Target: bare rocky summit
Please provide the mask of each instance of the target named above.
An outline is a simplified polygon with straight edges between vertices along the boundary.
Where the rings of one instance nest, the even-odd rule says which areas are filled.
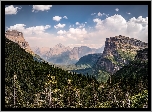
[[[5,37],[14,42],[19,44],[21,48],[25,49],[25,51],[33,55],[34,55],[34,53],[31,49],[28,43],[29,42],[26,42],[23,36],[23,33],[16,30],[7,30],[5,33]]]
[[[118,70],[124,66],[124,65],[129,63],[130,61],[134,60],[134,59],[136,55],[138,50],[142,50],[143,49],[148,48],[148,43],[146,43],[136,39],[127,37],[120,35],[118,36],[107,38],[106,37],[104,52],[103,50],[103,55],[99,58],[97,62],[94,66],[95,69],[97,70],[102,69],[110,73],[111,74],[115,73]]]

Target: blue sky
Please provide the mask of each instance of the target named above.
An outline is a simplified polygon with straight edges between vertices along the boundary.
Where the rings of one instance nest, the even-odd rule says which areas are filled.
[[[120,34],[126,36],[133,38],[139,39],[146,42],[148,41],[148,6],[144,5],[43,5],[5,5],[5,30],[15,29],[19,31],[23,32],[24,37],[31,47],[39,46],[40,47],[52,47],[59,43],[61,43],[66,46],[70,46],[71,47],[84,45],[97,48],[102,47],[105,42],[105,38],[112,37]]]

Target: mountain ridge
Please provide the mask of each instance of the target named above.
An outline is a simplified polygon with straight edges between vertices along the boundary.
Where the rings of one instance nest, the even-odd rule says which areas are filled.
[[[62,60],[62,58],[65,58],[65,55],[67,57],[69,61],[68,61],[69,63],[67,64],[74,64],[77,61],[83,56],[90,54],[98,53],[102,52],[103,48],[103,47],[97,49],[88,47],[88,46],[75,47],[71,48],[68,45],[67,47],[63,45],[60,43],[51,48],[47,48],[47,50],[43,50],[42,46],[41,49],[39,46],[37,49],[33,49],[36,54],[40,55],[44,59],[49,62],[55,63],[56,64],[60,64],[65,65],[63,64],[67,63],[66,60],[62,61],[59,63],[56,61],[54,61],[55,58],[59,58],[57,59]],[[75,60],[74,63],[73,62],[72,60]]]
[[[46,61],[39,56],[40,55],[35,54],[31,48],[28,43],[25,39],[22,32],[20,32],[16,30],[7,30],[5,33],[5,38],[6,38],[12,41],[13,42],[17,43],[20,47],[24,49],[24,50],[32,55],[34,59],[35,60],[39,62],[43,62]]]
[[[123,66],[126,64],[127,64],[131,61],[133,61],[136,55],[138,50],[142,50],[143,49],[148,48],[148,43],[143,42],[139,40],[127,37],[120,35],[118,36],[107,38],[106,37],[105,45],[102,57],[100,58],[99,59],[96,64],[95,63],[94,69],[99,69],[104,67],[106,71],[110,73],[111,74],[115,73],[118,70]]]

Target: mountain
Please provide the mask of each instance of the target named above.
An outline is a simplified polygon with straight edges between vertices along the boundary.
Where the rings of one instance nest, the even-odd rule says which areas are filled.
[[[6,38],[5,39],[5,92],[4,90],[5,97],[5,108],[59,108],[74,108],[78,108],[82,106],[78,104],[80,100],[80,99],[76,97],[77,93],[76,91],[82,90],[85,86],[86,88],[89,82],[90,83],[98,84],[98,82],[92,77],[87,77],[83,75],[79,74],[73,74],[54,66],[50,65],[46,62],[42,62],[40,63],[36,61],[34,61],[33,56],[29,53],[27,52],[16,43]],[[86,105],[88,101],[87,100],[92,100],[92,97],[87,98],[89,99],[85,100],[83,100],[83,106],[87,107],[91,106],[91,102],[89,105]],[[93,91],[92,93],[86,89],[84,90],[87,91],[92,95],[95,93]],[[86,97],[90,94],[86,93]],[[89,88],[92,89],[96,86]],[[49,91],[51,91],[51,97]],[[50,103],[51,100],[51,105]]]
[[[126,89],[127,87],[130,94],[134,94],[139,93],[144,90],[148,90],[148,74],[149,76],[148,71],[148,48],[145,49],[138,51],[138,52],[135,59],[128,64],[124,66],[118,71],[111,76],[111,84],[112,86],[115,82],[115,84],[117,83],[120,88],[121,89],[122,89],[127,92]],[[140,59],[139,57],[140,55]]]
[[[98,58],[102,56],[102,53],[97,53],[95,54],[89,54],[84,56],[79,59],[79,61],[74,65],[78,66],[82,66],[85,65],[90,67],[94,67],[93,66],[96,62],[98,59]]]
[[[31,54],[32,54],[33,58],[38,61],[41,62],[46,61],[44,60],[38,55],[33,52],[30,47],[28,43],[24,38],[23,33],[16,30],[7,30],[5,33],[5,37],[10,40],[18,44],[21,48],[25,49],[25,51]]]
[[[92,68],[94,65],[94,63],[95,65],[99,57],[100,58],[102,55],[102,53],[97,53],[95,54],[89,54],[84,56],[80,58],[78,62],[74,65],[76,66],[67,66],[67,71],[70,67],[72,69],[69,71],[77,72],[75,73],[80,73],[86,75],[92,75],[93,73],[93,69]]]
[[[124,66],[128,64],[134,60],[141,59],[147,59],[148,61],[148,54],[147,56],[148,50],[148,43],[143,42],[139,40],[123,36],[119,35],[120,36],[111,37],[106,39],[103,53],[99,55],[91,54],[81,57],[77,63],[75,65],[78,67],[72,67],[71,71],[78,72],[76,73],[81,73],[85,75],[92,75],[100,82],[106,82],[110,76],[111,75],[112,75],[122,68]]]
[[[97,53],[102,52],[103,48],[104,47],[98,48],[100,49],[90,48],[86,46],[76,47],[73,48],[73,49],[68,46],[69,47],[66,47],[60,43],[56,45],[52,48],[33,48],[34,52],[37,54],[38,54],[44,59],[49,62],[56,64],[63,65],[67,65],[74,64],[83,56],[89,54]]]
[[[50,65],[46,62],[42,62],[34,61],[33,56],[22,48],[16,43],[6,38],[5,39],[5,73],[4,77],[5,83],[1,83],[6,86],[3,92],[5,96],[1,96],[6,100],[2,103],[5,105],[5,110],[8,108],[148,108],[148,92],[148,60],[144,57],[148,57],[148,49],[143,50],[138,52],[136,56],[138,61],[131,61],[128,65],[124,66],[114,74],[111,77],[106,83],[99,83],[95,78],[91,76],[87,76],[66,71],[52,65]]]
[[[30,52],[28,53],[34,54],[34,53],[31,49],[28,43],[29,42],[26,42],[23,36],[23,33],[16,30],[7,30],[5,33],[6,38],[7,38],[12,41],[18,44],[18,46],[19,44],[21,48],[25,49],[25,51]]]
[[[133,61],[136,55],[138,50],[141,50],[145,48],[148,48],[148,43],[143,42],[139,40],[123,36],[119,35],[114,37],[106,38],[104,50],[102,55],[98,60],[96,64],[95,64],[93,68],[96,70],[101,70],[99,69],[105,70],[105,71],[110,73],[111,74],[115,73],[118,70],[123,66],[127,64],[131,61]]]

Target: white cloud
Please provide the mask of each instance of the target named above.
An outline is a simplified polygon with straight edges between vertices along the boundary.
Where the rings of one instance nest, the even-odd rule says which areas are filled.
[[[59,36],[55,35],[51,33],[46,33],[46,29],[50,28],[51,27],[50,25],[42,26],[36,26],[25,28],[26,25],[24,24],[17,24],[13,26],[11,26],[7,29],[10,30],[17,30],[24,33],[23,34],[23,35],[26,41],[29,43],[30,47],[36,47],[34,46],[41,47],[48,47],[50,48],[54,46],[59,43],[63,43],[63,42],[67,41],[67,38],[61,35]],[[66,31],[63,31],[63,35],[65,32]],[[61,34],[61,33],[62,32],[58,33]],[[52,42],[54,43],[51,43]]]
[[[90,15],[95,15],[97,13],[93,13]]]
[[[34,33],[35,34],[40,34],[44,33],[45,30],[51,27],[50,25],[42,26],[36,26],[25,28],[26,25],[24,24],[17,24],[13,26],[11,26],[7,29],[10,30],[17,30],[22,32],[26,34],[24,35],[29,35]]]
[[[98,16],[103,16],[104,14],[107,18],[109,14],[101,13],[99,11]]]
[[[51,5],[33,5],[32,12],[37,11],[44,11],[47,10],[45,11],[49,10],[51,10],[49,9],[53,6]]]
[[[71,34],[78,34],[76,35],[86,34],[88,32],[84,29],[86,28],[81,29],[77,28],[70,28],[69,31]]]
[[[79,22],[76,22],[76,25],[79,25]]]
[[[109,14],[106,14],[106,17],[109,17]]]
[[[96,26],[95,27],[96,29],[93,34],[95,36],[99,35],[103,37],[110,37],[110,35],[112,36],[121,35],[128,36],[132,38],[134,38],[147,42],[148,40],[148,34],[147,36],[148,30],[148,17],[144,18],[141,17],[143,16],[140,16],[137,18],[134,17],[132,18],[128,21],[127,21],[120,15],[116,15],[109,17],[104,20],[98,19],[100,18],[93,19],[94,22],[96,22]]]
[[[77,41],[83,41],[83,38],[85,38],[85,36],[87,33],[86,29],[85,28],[79,29],[81,28],[70,28],[66,33],[67,38]]]
[[[8,15],[13,14],[17,14],[18,10],[18,9],[22,9],[18,7],[14,7],[13,5],[9,5],[11,6],[5,7],[5,14]]]
[[[92,20],[94,21],[92,22],[96,22],[97,23],[96,28],[100,26],[102,22],[101,19],[97,18]]]
[[[79,28],[81,24],[77,26],[77,28],[73,28],[72,29],[73,25],[69,25],[72,27],[68,29],[70,30],[64,30],[66,29],[60,30],[54,35],[52,32],[48,33],[44,32],[47,31],[45,30],[51,27],[50,25],[40,26],[35,26],[27,28],[24,27],[27,25],[23,24],[19,24],[12,26],[8,27],[11,29],[19,29],[19,31],[22,31],[24,35],[26,40],[28,41],[31,46],[35,46],[52,47],[57,44],[60,43],[64,44],[66,46],[70,45],[68,46],[72,47],[85,45],[89,47],[92,47],[97,48],[102,47],[105,43],[106,38],[112,37],[116,36],[121,35],[132,38],[138,39],[145,42],[148,42],[148,17],[144,18],[141,16],[140,16],[137,18],[134,17],[132,18],[128,21],[120,15],[114,15],[102,20],[98,18],[93,19],[93,22],[96,23],[95,26],[87,26],[90,27],[86,29],[84,28]],[[34,35],[32,34],[33,32],[34,34]],[[53,43],[50,42],[54,41],[53,42]]]
[[[126,13],[130,15],[132,13]]]
[[[80,44],[68,44],[68,46],[72,48],[75,47],[88,46],[91,48],[99,48],[102,47],[102,44],[84,44],[84,41],[79,41],[82,43]],[[99,46],[100,46],[101,47],[99,47]]]
[[[62,18],[68,19],[67,16],[65,16]]]
[[[61,36],[57,36],[58,41],[57,41],[58,43],[56,44],[60,43],[58,42],[59,40],[61,44],[62,43],[67,41],[67,37],[66,39],[65,37],[60,35]]]
[[[76,25],[80,26],[78,27],[81,28],[85,27],[85,24],[81,23],[81,24],[78,22],[76,22]],[[85,23],[87,23],[86,21]]]
[[[7,29],[10,30],[17,30],[22,31],[26,28],[23,28],[27,25],[23,24],[17,24],[13,26],[11,26]]]
[[[37,26],[33,27],[35,26],[27,28],[26,29],[35,33],[42,33],[47,29],[51,27],[50,25],[45,25],[47,26]]]
[[[55,29],[56,27],[56,29],[65,27],[66,24],[59,24],[61,23],[57,24],[58,25],[54,26]]]
[[[57,34],[62,35],[66,33],[66,31],[65,30],[61,30],[57,32]]]
[[[117,9],[116,7],[115,11],[119,11],[118,7]]]
[[[53,16],[53,20],[58,21],[59,21],[63,18],[59,16],[55,16],[54,18]]]
[[[102,16],[102,15],[99,11],[98,16]]]
[[[87,23],[86,21],[85,23]]]
[[[85,27],[85,24],[81,23],[83,24],[80,24],[79,28],[81,28]]]

